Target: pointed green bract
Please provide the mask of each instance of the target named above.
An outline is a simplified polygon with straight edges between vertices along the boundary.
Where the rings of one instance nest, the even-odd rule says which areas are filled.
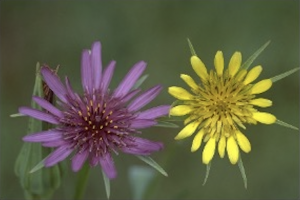
[[[298,128],[294,126],[282,121],[277,119],[275,122],[276,124],[289,128],[296,130],[300,130]]]
[[[137,80],[137,81],[132,88],[132,90],[139,88],[148,77],[150,75],[146,74],[144,75]]]
[[[253,62],[262,52],[270,43],[270,41],[267,42],[262,46],[252,55],[242,64],[241,69],[243,69],[247,70]]]
[[[108,199],[110,198],[110,182],[109,178],[108,178],[103,170],[102,171],[103,179],[104,181],[106,194]]]
[[[154,126],[158,127],[173,128],[177,128],[180,127],[176,124],[170,122],[164,121],[158,121],[156,125]]]
[[[299,67],[297,68],[295,68],[281,74],[271,78],[271,80],[273,83],[286,77],[292,74],[300,69]]]
[[[15,117],[19,117],[26,116],[26,115],[19,113],[14,113],[16,114],[12,114],[9,116],[14,118]]]
[[[244,186],[247,190],[247,178],[244,166],[242,160],[241,156],[240,154],[238,161],[238,166],[242,176],[244,184]]]
[[[210,171],[211,166],[211,162],[209,162],[206,166],[206,172],[204,180],[202,185],[204,186],[206,183],[208,179]]]
[[[150,157],[146,156],[143,156],[137,155],[138,158],[148,164],[152,167],[158,171],[163,175],[166,176],[168,176],[167,172],[157,163]]]
[[[29,173],[33,173],[43,168],[44,166],[44,161],[45,161],[47,157],[42,160],[29,171]]]
[[[189,39],[188,37],[187,39],[188,43],[192,56],[197,56],[197,55],[190,40]]]

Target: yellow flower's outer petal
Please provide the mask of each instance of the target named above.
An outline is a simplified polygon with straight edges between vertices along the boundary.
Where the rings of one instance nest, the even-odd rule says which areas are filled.
[[[251,145],[248,139],[244,134],[239,131],[236,132],[237,141],[240,147],[245,153],[249,153],[251,150]]]
[[[174,86],[170,87],[168,89],[169,94],[170,94],[176,98],[180,100],[189,100],[193,99],[194,96],[184,89],[180,87]]]
[[[239,151],[238,146],[233,136],[230,136],[227,140],[227,151],[229,159],[232,164],[236,164],[238,160],[239,156]]]
[[[252,114],[252,118],[253,118],[259,122],[266,124],[272,124],[276,122],[276,117],[273,115],[269,113],[263,112],[255,112]]]
[[[193,110],[193,108],[187,105],[177,105],[179,106],[172,107],[170,110],[170,115],[175,116],[181,116],[185,115],[189,113]]]
[[[242,81],[242,79],[246,76],[247,72],[247,70],[243,69],[241,69],[236,76],[236,80],[238,81]]]
[[[258,98],[256,99],[250,100],[249,103],[256,106],[263,107],[267,107],[272,106],[272,101],[268,99],[262,98]]]
[[[262,80],[252,86],[251,90],[251,94],[259,94],[264,92],[271,88],[272,84],[272,83],[271,79],[265,79],[263,80]]]
[[[246,85],[252,82],[257,79],[257,78],[260,74],[262,72],[262,68],[259,64],[258,66],[252,68],[247,75],[244,81],[245,86]]]
[[[229,64],[228,68],[229,72],[229,73],[232,77],[235,76],[236,73],[238,72],[241,65],[242,60],[242,56],[240,52],[235,52],[231,58]]]
[[[221,136],[221,137],[218,143],[218,152],[221,158],[224,158],[225,152],[226,143],[226,139],[225,136]]]
[[[196,56],[192,56],[191,59],[191,64],[194,70],[200,78],[204,81],[207,79],[208,75],[207,70],[203,62]]]
[[[213,156],[214,156],[216,143],[215,138],[210,138],[206,144],[202,153],[202,162],[205,164],[210,164],[208,163],[212,160]]]
[[[199,87],[198,86],[193,79],[193,78],[188,75],[184,74],[181,74],[180,77],[185,81],[187,85],[191,87],[191,88],[195,90]]]
[[[214,63],[216,71],[218,76],[222,76],[223,75],[224,65],[224,59],[222,51],[217,51],[216,55],[215,56]]]
[[[195,136],[192,143],[191,152],[195,152],[196,151],[200,148],[202,142],[203,134],[204,136],[204,131],[202,128]]]
[[[190,136],[194,133],[197,128],[199,124],[199,122],[197,121],[193,121],[195,122],[192,122],[184,127],[178,134],[175,138],[175,140],[178,140],[183,139]]]

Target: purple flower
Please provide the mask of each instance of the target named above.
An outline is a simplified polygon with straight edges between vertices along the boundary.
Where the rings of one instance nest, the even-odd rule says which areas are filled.
[[[24,136],[23,140],[27,142],[40,142],[43,146],[56,148],[46,159],[44,163],[46,167],[52,166],[63,160],[72,154],[72,167],[73,171],[77,171],[81,169],[85,161],[89,161],[90,166],[95,166],[99,163],[109,179],[116,178],[116,171],[111,153],[119,151],[130,154],[139,155],[149,155],[153,152],[161,150],[164,145],[160,142],[156,142],[136,136],[141,133],[138,129],[148,128],[157,124],[156,118],[169,114],[170,105],[163,105],[140,111],[140,110],[157,96],[162,88],[160,85],[155,86],[134,98],[141,90],[133,87],[142,74],[146,67],[146,62],[140,61],[134,65],[116,89],[112,92],[108,89],[115,67],[116,62],[112,60],[102,73],[101,46],[100,42],[95,42],[92,46],[91,50],[83,50],[81,65],[81,78],[84,94],[79,95],[73,91],[69,79],[65,77],[65,85],[60,81],[59,77],[55,74],[47,67],[41,67],[41,73],[46,83],[59,99],[59,109],[41,97],[34,96],[33,100],[45,110],[42,111],[27,107],[20,107],[19,112],[34,118],[56,125],[56,128]]]

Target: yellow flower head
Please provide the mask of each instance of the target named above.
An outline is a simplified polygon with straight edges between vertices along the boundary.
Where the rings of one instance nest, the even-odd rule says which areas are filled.
[[[270,89],[272,85],[271,79],[266,79],[259,81],[256,80],[262,71],[262,67],[258,65],[249,70],[241,66],[242,60],[242,54],[236,51],[232,56],[229,62],[228,67],[224,68],[224,59],[222,51],[217,51],[214,61],[215,69],[208,71],[206,67],[199,57],[192,55],[190,60],[193,69],[200,78],[201,83],[197,84],[190,75],[182,74],[180,76],[187,84],[190,88],[190,92],[180,87],[175,86],[169,87],[169,93],[176,98],[181,100],[182,104],[174,106],[170,111],[170,115],[175,116],[188,116],[185,121],[185,126],[174,139],[178,140],[183,139],[192,135],[196,132],[192,144],[191,151],[193,152],[199,149],[203,140],[205,144],[202,154],[202,160],[204,164],[209,164],[213,157],[217,148],[220,158],[223,158],[226,150],[229,159],[232,164],[236,164],[239,158],[239,148],[243,151],[247,153],[251,151],[251,145],[248,139],[240,130],[246,129],[245,124],[257,124],[257,122],[268,124],[272,124],[276,122],[276,117],[269,113],[263,112],[259,112],[256,107],[268,107],[272,105],[272,101],[264,98],[257,98],[256,95],[264,92]]]

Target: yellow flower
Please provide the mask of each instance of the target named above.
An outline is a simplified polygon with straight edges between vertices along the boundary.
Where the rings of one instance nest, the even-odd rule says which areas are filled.
[[[265,124],[279,123],[274,115],[266,112],[260,112],[257,107],[267,107],[272,106],[272,101],[268,99],[260,98],[256,96],[270,89],[274,81],[271,79],[257,80],[262,71],[262,66],[258,65],[249,70],[248,68],[256,56],[265,48],[267,44],[258,50],[251,61],[251,60],[242,65],[242,54],[239,52],[234,52],[227,67],[224,67],[224,59],[222,51],[217,51],[214,60],[214,65],[215,69],[209,71],[199,57],[195,53],[190,43],[189,44],[193,55],[190,60],[192,67],[200,79],[200,84],[191,77],[185,74],[180,75],[184,82],[190,87],[190,91],[180,87],[174,86],[169,87],[168,92],[174,97],[178,99],[180,103],[171,108],[170,113],[171,116],[188,116],[184,122],[185,126],[174,139],[179,140],[192,136],[195,133],[191,149],[192,152],[197,151],[203,142],[202,163],[209,165],[214,156],[216,150],[222,159],[226,152],[231,163],[236,164],[240,158],[240,149],[247,154],[251,151],[251,144],[247,137],[241,132],[246,129],[245,124],[252,124],[256,125],[259,122]],[[281,78],[288,75],[284,74]]]

